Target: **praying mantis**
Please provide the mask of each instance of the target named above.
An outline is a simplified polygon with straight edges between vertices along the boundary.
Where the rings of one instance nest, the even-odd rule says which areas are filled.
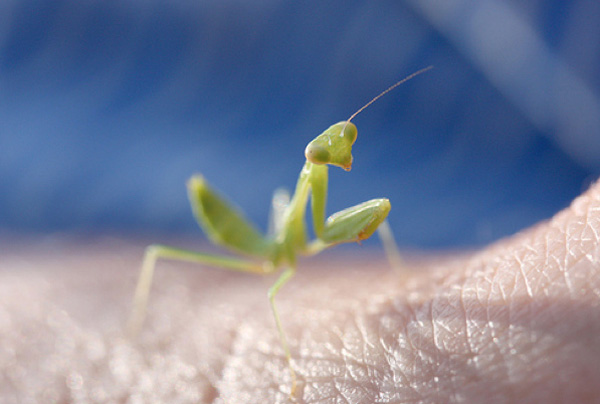
[[[293,397],[296,386],[296,377],[292,364],[292,357],[275,302],[275,297],[280,290],[296,273],[298,255],[311,256],[337,244],[364,241],[378,229],[388,257],[392,263],[398,263],[398,252],[386,219],[391,208],[388,198],[373,199],[338,212],[325,219],[328,182],[328,165],[336,166],[350,172],[353,160],[351,151],[357,137],[357,129],[351,120],[378,99],[401,84],[433,68],[429,66],[410,75],[391,86],[363,106],[346,120],[332,125],[308,144],[305,150],[306,161],[300,173],[293,196],[282,190],[276,191],[273,199],[269,233],[264,235],[209,185],[202,175],[193,175],[187,184],[188,194],[195,219],[212,242],[244,257],[240,258],[210,254],[155,244],[147,247],[135,293],[132,313],[129,326],[131,335],[137,335],[142,325],[157,259],[167,259],[192,262],[240,272],[267,275],[284,270],[268,291],[268,298],[284,353],[287,360],[292,382],[290,393]],[[310,241],[306,228],[306,211],[309,199],[311,203],[312,223],[315,238]]]

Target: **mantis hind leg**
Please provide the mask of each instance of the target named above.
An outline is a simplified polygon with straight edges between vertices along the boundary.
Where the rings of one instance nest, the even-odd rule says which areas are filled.
[[[253,273],[262,275],[270,273],[273,269],[268,262],[261,264],[231,257],[221,256],[208,254],[171,247],[163,245],[152,245],[147,247],[141,271],[134,296],[133,307],[128,326],[128,332],[131,337],[135,337],[139,332],[143,323],[155,268],[158,259],[168,259],[198,263],[231,270],[241,272]]]
[[[392,231],[387,220],[384,220],[379,226],[377,230],[378,235],[382,243],[387,258],[390,265],[393,269],[398,270],[404,267],[404,264]]]

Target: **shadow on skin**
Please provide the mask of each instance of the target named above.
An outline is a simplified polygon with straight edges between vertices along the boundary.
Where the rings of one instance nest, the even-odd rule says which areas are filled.
[[[384,260],[372,261],[358,248],[352,259],[316,259],[301,261],[298,274],[277,297],[299,380],[298,401],[307,403],[442,402],[598,402],[600,398],[600,215],[600,187],[598,183],[551,220],[480,251],[456,257],[427,259],[413,263],[408,273],[400,274],[388,270]],[[288,402],[289,374],[265,294],[273,279],[165,262],[159,263],[144,331],[136,342],[127,341],[123,335],[143,246],[106,240],[86,244],[58,241],[18,246],[1,254],[0,291],[0,402],[85,402],[130,401],[259,403]]]

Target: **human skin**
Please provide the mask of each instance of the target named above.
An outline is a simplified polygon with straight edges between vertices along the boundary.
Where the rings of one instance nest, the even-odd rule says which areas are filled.
[[[523,403],[565,403],[600,402],[600,183],[596,184],[550,220],[479,251],[409,260],[403,271],[390,271],[385,262],[359,248],[343,250],[344,255],[300,261],[298,275],[276,296],[298,378],[297,403],[446,403],[450,402]],[[199,267],[190,264],[159,262],[143,331],[134,341],[123,334],[142,254],[142,245],[120,240],[5,242],[0,265],[0,403],[40,402],[169,402],[270,403],[289,401],[290,376],[266,297],[267,289],[274,279]]]

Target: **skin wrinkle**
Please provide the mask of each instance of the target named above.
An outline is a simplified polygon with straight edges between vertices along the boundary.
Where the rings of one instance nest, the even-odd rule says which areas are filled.
[[[352,324],[357,332],[346,336],[345,342],[351,339],[357,334],[362,341],[362,346],[360,350],[360,355],[365,366],[365,371],[367,380],[362,383],[367,385],[370,391],[377,392],[377,387],[373,381],[383,379],[385,374],[385,368],[386,362],[389,366],[389,361],[379,361],[384,363],[377,364],[377,359],[381,357],[380,355],[374,355],[370,352],[376,351],[376,344],[370,340],[373,339],[380,343],[385,353],[387,349],[378,336],[381,328],[377,328],[372,339],[364,322],[365,317],[361,315],[352,320]],[[353,356],[350,348],[341,353],[344,356]],[[392,358],[392,355],[383,357],[385,358]],[[359,357],[353,357],[356,361]],[[350,346],[355,345],[351,343]]]
[[[569,233],[571,227],[567,227],[565,233],[564,231],[565,237],[565,245],[566,245],[564,258],[564,262],[560,272],[562,273],[564,280],[566,286],[570,293],[572,293],[573,287],[570,281],[569,277],[569,273],[566,269],[570,267],[569,264],[569,257],[572,256],[576,260],[575,252],[572,250],[571,243],[571,239],[573,238]]]
[[[509,333],[509,329],[502,327],[502,323],[507,323],[507,319],[503,319],[503,315],[506,310],[505,301],[496,291],[502,289],[501,285],[507,277],[504,274],[504,265],[501,265],[498,270],[494,271],[492,276],[487,295],[485,316],[482,320],[478,320],[474,317],[476,322],[481,322],[482,338],[483,345],[480,348],[480,352],[488,357],[487,367],[490,368],[488,372],[493,373],[494,377],[503,379],[507,377],[508,373],[502,343],[505,339],[505,335]],[[505,389],[507,394],[511,393],[510,389]],[[486,330],[489,330],[489,335],[486,334]]]
[[[363,316],[356,316],[352,321],[351,325],[358,331],[352,335],[358,334],[362,342],[362,346],[360,350],[360,356],[363,360],[364,368],[367,379],[366,383],[371,391],[376,391],[377,389],[373,382],[373,380],[383,379],[385,363],[378,365],[376,355],[371,354],[376,348],[376,344],[371,341],[370,334],[365,326]],[[344,356],[352,357],[352,353],[350,349],[348,349],[341,353]],[[380,331],[378,328],[373,338],[380,342],[382,341],[377,336]],[[350,338],[346,337],[344,340],[346,346],[348,346],[347,342]],[[386,352],[386,347],[382,344],[383,351]],[[358,361],[358,357],[353,357],[354,361]],[[351,346],[355,344],[350,344]]]
[[[521,260],[516,254],[514,257],[517,262],[517,266],[519,269],[519,273],[521,274],[523,283],[524,283],[527,294],[531,297],[533,297],[533,292],[531,286],[529,285],[528,276],[525,272],[525,263],[524,265],[525,260]],[[529,264],[528,267],[532,267]]]
[[[336,383],[336,387],[342,394],[344,389],[339,389],[339,385],[352,385],[353,383],[357,386],[361,386],[357,389],[366,390],[366,386],[364,383],[360,383],[364,377],[364,375],[369,373],[367,365],[363,362],[357,360],[353,360],[349,355],[342,353],[342,357],[344,362],[346,371],[343,378],[340,380],[344,381]],[[360,372],[361,369],[364,372]]]
[[[405,370],[406,366],[402,366],[402,358],[406,358],[410,359],[411,355],[415,356],[418,351],[409,336],[408,324],[416,318],[416,313],[412,304],[407,303],[406,301],[403,307],[401,307],[401,311],[404,315],[400,321],[402,328],[398,335],[397,340],[403,339],[405,343],[404,346],[409,346],[403,350],[398,349],[398,353],[395,357],[395,361],[396,367],[391,369],[393,374],[400,374],[404,383],[395,386],[395,392],[397,392],[399,396],[411,397],[415,400],[421,399],[422,397],[414,385],[410,384],[410,373]],[[400,390],[409,388],[409,394],[403,394]],[[394,309],[398,310],[398,305],[394,304]],[[413,365],[413,375],[416,370]],[[408,363],[414,363],[414,360]]]
[[[419,355],[419,351],[414,349],[414,343],[410,338],[408,329],[403,325],[402,329],[406,332],[400,333],[400,337],[405,336],[405,342],[413,349],[401,349],[398,342],[395,349],[391,348],[388,350],[393,353],[393,361],[388,359],[386,362],[395,366],[390,369],[392,376],[392,380],[397,380],[398,373],[404,382],[403,384],[396,384],[392,391],[407,399],[417,400],[421,397],[414,383],[410,382],[413,372],[411,373],[405,363],[414,364],[416,359]],[[387,322],[385,319],[390,317],[387,313],[390,309],[389,305],[384,304],[377,310],[370,313],[371,321],[376,323],[382,319]],[[407,315],[401,316],[396,323],[405,324],[409,324],[411,320],[415,318],[415,313],[412,312]],[[395,343],[391,343],[387,346],[393,347]],[[393,330],[387,331],[386,329],[386,333],[393,332]],[[399,342],[399,337],[394,339]],[[398,312],[392,311],[394,315]],[[410,359],[404,361],[401,359]],[[384,310],[382,313],[380,310]]]
[[[542,290],[541,285],[551,282],[550,277],[546,270],[539,271],[540,276],[533,282],[534,288]],[[543,247],[542,253],[544,264],[543,262],[542,268],[546,268],[549,267],[549,261],[548,237],[544,237],[544,242],[539,244]],[[534,253],[535,252],[532,247],[530,252]]]
[[[486,309],[482,327],[484,333],[484,344],[481,348],[483,354],[488,356],[493,359],[488,361],[487,366],[494,371],[494,376],[498,378],[507,378],[507,373],[504,358],[499,344],[500,340],[498,333],[497,323],[495,319],[497,312],[496,307],[503,307],[494,291],[497,287],[499,280],[500,270],[496,270],[492,272],[489,290],[487,290],[485,307]],[[489,337],[485,336],[485,329],[489,330]],[[486,344],[485,339],[488,339]]]
[[[467,356],[470,357],[473,355],[473,346],[471,341],[473,337],[472,331],[470,326],[469,328],[469,320],[467,314],[467,310],[464,302],[465,288],[463,287],[458,289],[459,295],[460,306],[464,321],[465,337],[465,344],[467,347]]]
[[[389,373],[387,380],[392,382],[391,388],[385,390],[386,392],[390,390],[396,392],[396,386],[407,386],[409,379],[401,366],[398,366],[398,357],[402,358],[401,352],[405,350],[400,346],[400,342],[399,338],[385,344],[385,338],[377,337],[384,349],[384,363],[388,364],[388,369],[381,369],[380,371],[382,375]],[[393,322],[384,320],[380,323],[387,325],[384,327],[378,327],[379,335],[386,335],[391,330],[398,329],[407,330],[403,322],[404,318],[399,318],[400,321]],[[383,389],[377,389],[380,391]]]
[[[326,335],[329,335],[338,341],[338,352],[341,352],[342,362],[340,369],[345,369],[349,370],[352,377],[357,380],[369,372],[369,366],[360,360],[363,350],[364,340],[360,335],[354,319],[346,315],[346,319],[341,322],[342,326],[334,327],[324,335],[321,336],[321,340],[327,341]],[[341,391],[343,386],[350,386],[353,384],[345,377],[333,379],[334,388]],[[311,378],[307,378],[307,382],[322,381],[326,381],[327,377],[316,378],[312,375]],[[330,323],[325,322],[321,324],[315,324],[315,328],[328,327],[332,328]],[[319,347],[310,347],[309,351],[318,351]],[[357,374],[352,371],[360,370]],[[344,362],[349,366],[343,366]]]
[[[493,317],[490,312],[490,307],[491,301],[488,301],[488,306],[486,322],[491,322],[491,318]],[[530,291],[525,288],[527,297],[531,297],[534,293],[531,289]],[[525,280],[528,275],[526,275],[525,268],[519,268]],[[492,277],[493,281],[491,282],[492,286],[497,281],[497,277]],[[497,338],[501,337],[498,335],[493,335]],[[527,262],[527,265],[531,266],[531,264]],[[522,299],[521,297],[521,302],[518,302],[522,304]],[[526,308],[530,305],[526,304]],[[539,322],[543,324],[543,320]],[[517,304],[516,300],[515,302],[515,306]],[[546,286],[546,288],[550,287],[551,286]],[[555,316],[558,317],[563,317],[561,316]],[[529,250],[531,251],[530,247]],[[491,293],[490,295],[487,296],[491,296]],[[527,325],[529,324],[524,324]]]

